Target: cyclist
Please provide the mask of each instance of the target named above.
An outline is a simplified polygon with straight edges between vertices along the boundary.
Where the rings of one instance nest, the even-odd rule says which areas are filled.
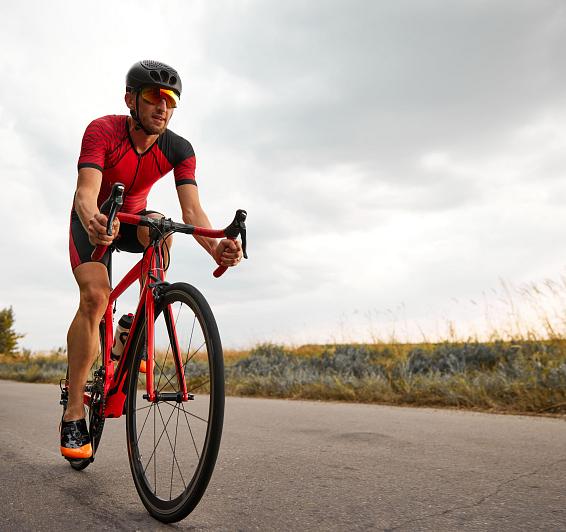
[[[97,352],[99,339],[98,326],[106,308],[111,288],[107,269],[111,251],[107,252],[101,262],[93,262],[90,257],[95,245],[104,245],[130,252],[142,252],[149,242],[148,229],[114,222],[111,237],[106,234],[107,217],[98,210],[108,196],[113,183],[122,182],[126,186],[122,212],[159,216],[155,212],[146,210],[147,196],[153,184],[172,169],[184,223],[211,228],[209,220],[201,206],[195,176],[195,156],[191,143],[166,128],[183,92],[181,80],[176,70],[165,64],[155,61],[144,60],[134,64],[127,73],[125,101],[131,115],[114,115],[102,117],[91,122],[84,133],[78,165],[78,180],[71,214],[69,247],[72,270],[80,291],[79,307],[69,329],[67,338],[69,395],[67,407],[61,423],[61,453],[68,458],[89,458],[92,452],[83,406],[83,394],[90,367]],[[242,257],[241,245],[237,240],[194,237],[217,263],[228,267],[237,265]]]

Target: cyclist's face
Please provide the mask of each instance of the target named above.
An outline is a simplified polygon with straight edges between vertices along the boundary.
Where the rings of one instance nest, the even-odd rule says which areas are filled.
[[[133,96],[132,103],[135,107],[137,99],[138,111],[138,116],[144,127],[152,134],[162,134],[165,130],[173,113],[173,108],[168,108],[166,100],[162,99],[155,103],[151,103],[143,98],[140,93],[138,98],[132,95]]]

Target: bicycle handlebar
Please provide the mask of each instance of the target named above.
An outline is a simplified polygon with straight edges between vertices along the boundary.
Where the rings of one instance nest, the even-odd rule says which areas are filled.
[[[248,213],[242,209],[238,209],[232,222],[225,228],[221,230],[211,229],[172,221],[170,218],[150,218],[146,216],[124,213],[119,212],[122,206],[125,187],[120,183],[114,183],[109,198],[100,206],[100,211],[108,216],[107,233],[111,237],[113,222],[116,216],[121,222],[149,227],[155,229],[159,234],[163,235],[167,233],[176,232],[214,238],[220,238],[224,237],[234,240],[240,235],[242,243],[243,258],[248,258],[246,249],[247,245],[245,221]],[[100,261],[106,252],[108,246],[97,245],[91,255],[92,261]],[[227,270],[227,266],[219,265],[213,272],[214,277],[218,278]]]

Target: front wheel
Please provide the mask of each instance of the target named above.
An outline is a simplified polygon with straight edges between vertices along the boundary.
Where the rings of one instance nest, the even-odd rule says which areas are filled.
[[[126,422],[129,460],[135,486],[144,505],[151,515],[162,522],[176,522],[186,517],[197,505],[205,491],[214,469],[221,438],[224,408],[224,373],[222,347],[216,323],[210,307],[200,292],[189,284],[177,283],[164,288],[155,309],[154,370],[154,389],[159,395],[156,403],[143,398],[146,393],[146,375],[139,370],[144,353],[146,324],[145,318],[138,323],[131,342],[135,354],[128,387],[127,418]],[[178,371],[184,372],[189,400],[173,399],[180,390]],[[179,345],[179,368],[176,368],[174,352]]]

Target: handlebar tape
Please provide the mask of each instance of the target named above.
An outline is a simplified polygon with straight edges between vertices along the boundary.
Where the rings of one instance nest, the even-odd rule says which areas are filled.
[[[216,279],[217,278],[224,274],[225,272],[228,268],[225,266],[219,266],[214,270],[213,275]]]

